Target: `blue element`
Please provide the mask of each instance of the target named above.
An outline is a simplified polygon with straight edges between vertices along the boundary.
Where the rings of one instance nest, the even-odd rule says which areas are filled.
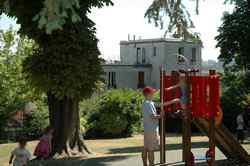
[[[187,85],[182,85],[180,86],[181,90],[181,96],[180,100],[181,104],[185,104],[184,105],[188,104],[189,100],[188,88]]]

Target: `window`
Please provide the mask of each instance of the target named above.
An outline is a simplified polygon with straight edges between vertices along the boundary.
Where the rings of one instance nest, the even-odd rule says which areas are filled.
[[[116,88],[116,72],[112,72],[112,80],[111,84],[112,82],[112,87],[115,88]]]
[[[109,72],[108,75],[108,88],[116,88],[117,87],[116,84],[116,73],[114,72]]]
[[[196,62],[196,48],[192,48],[192,53],[191,62],[194,63]]]
[[[181,55],[185,56],[184,55],[184,47],[180,47],[178,50],[178,54]]]
[[[137,48],[136,57],[137,55],[136,59],[137,57],[137,64],[138,64],[142,63],[140,62],[141,52],[141,48]]]
[[[155,47],[153,47],[153,56],[156,56],[157,54],[157,48]]]
[[[145,48],[142,48],[142,63],[145,64],[146,62],[146,52]]]
[[[185,62],[185,60],[182,56],[184,56],[184,47],[180,47],[178,50],[177,60],[177,64],[181,64]],[[179,56],[180,54],[181,56]]]
[[[138,88],[144,88],[145,84],[144,83],[144,72],[138,72]]]

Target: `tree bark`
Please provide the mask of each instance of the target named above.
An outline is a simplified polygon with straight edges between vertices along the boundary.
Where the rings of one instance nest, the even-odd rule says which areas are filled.
[[[61,154],[64,152],[69,155],[71,155],[71,151],[76,148],[77,148],[79,152],[83,152],[84,150],[88,153],[92,153],[90,151],[84,143],[83,137],[81,136],[80,129],[79,105],[79,100],[76,98],[71,99],[73,98],[64,97],[63,99],[59,99],[54,95],[50,93],[47,94],[48,98],[49,114],[50,118],[50,122],[51,128],[52,126],[54,130],[52,142],[52,156],[57,153]]]

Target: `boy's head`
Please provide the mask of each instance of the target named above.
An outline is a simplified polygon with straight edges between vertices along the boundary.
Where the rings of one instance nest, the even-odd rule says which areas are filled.
[[[149,86],[146,86],[143,90],[143,94],[146,100],[153,100],[153,98],[154,94],[157,90]]]
[[[22,148],[22,149],[26,147],[27,141],[24,139],[20,139],[18,142],[20,148]]]

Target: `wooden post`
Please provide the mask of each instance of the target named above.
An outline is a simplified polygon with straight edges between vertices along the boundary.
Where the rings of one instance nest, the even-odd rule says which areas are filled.
[[[214,118],[213,116],[209,118],[209,137],[208,135],[209,139],[209,149],[212,149],[213,151],[213,155],[211,159],[211,164],[208,166],[214,166],[215,164],[215,116]],[[216,74],[216,71],[214,70],[210,70],[209,73],[210,77],[211,76]]]
[[[172,80],[171,78],[172,83],[171,81],[171,86],[173,86],[177,84],[178,84],[179,78],[180,75],[178,71],[173,71],[171,72]],[[171,107],[172,111],[175,112],[177,108],[177,105],[176,104],[172,104]],[[176,88],[173,90],[171,90],[171,95],[175,97],[176,95],[177,89]]]
[[[191,166],[192,162],[191,161],[191,110],[188,109],[184,110],[183,125],[182,127],[183,131],[183,135],[182,139],[183,143],[183,160],[187,166]],[[188,106],[190,102],[190,90],[191,86],[190,84],[191,82],[190,73],[186,72],[185,75],[187,83],[188,93]]]
[[[164,73],[163,68],[161,68],[161,94],[160,92],[161,98],[161,113],[162,111],[164,116],[163,116],[160,121],[160,127],[161,125],[160,130],[160,162],[161,164],[165,164],[166,162],[165,145],[165,139],[166,135],[165,130],[165,117],[164,104],[163,106],[164,102],[164,90],[165,92],[164,88],[164,84],[165,72]]]

